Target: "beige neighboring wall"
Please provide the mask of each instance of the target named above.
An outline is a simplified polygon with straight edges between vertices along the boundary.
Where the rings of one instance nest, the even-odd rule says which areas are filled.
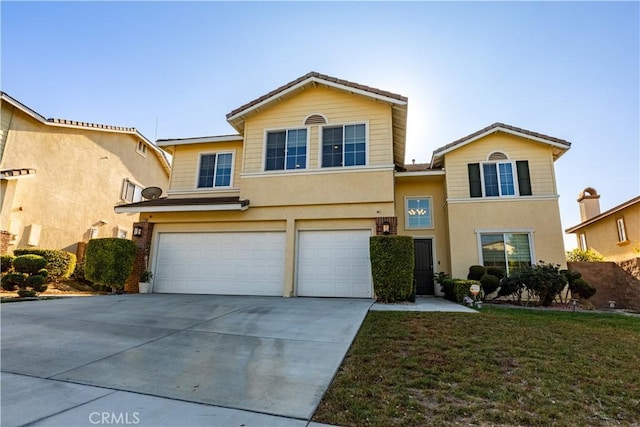
[[[149,146],[144,157],[137,152],[138,136],[132,133],[89,129],[85,127],[66,127],[43,123],[22,110],[9,105],[3,101],[3,131],[6,141],[0,162],[0,169],[29,168],[35,169],[36,173],[28,177],[2,181],[2,208],[0,216],[0,227],[18,235],[8,250],[33,244],[45,248],[62,249],[74,252],[78,241],[88,241],[91,226],[98,229],[97,237],[117,237],[119,229],[124,230],[130,239],[133,222],[138,220],[138,214],[114,214],[113,206],[121,202],[123,180],[127,178],[141,187],[157,186],[166,191],[168,187],[168,163],[160,161],[154,151]],[[10,120],[4,120],[7,111],[11,112]],[[40,229],[39,236],[30,232]]]
[[[618,262],[638,257],[640,257],[640,201],[636,201],[634,204],[606,215],[593,222],[588,224],[573,231],[576,235],[578,242],[578,247],[580,247],[580,234],[584,233],[586,238],[587,248],[593,250],[604,257],[608,261]],[[627,240],[625,241],[619,241],[617,220],[623,218]]]

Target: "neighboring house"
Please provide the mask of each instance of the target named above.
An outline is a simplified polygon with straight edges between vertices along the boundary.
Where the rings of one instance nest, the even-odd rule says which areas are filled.
[[[154,272],[154,292],[298,296],[373,297],[369,260],[369,236],[386,233],[414,236],[416,252],[415,278],[419,294],[441,294],[433,285],[434,272],[445,272],[457,277],[466,277],[470,264],[496,265],[511,270],[542,260],[564,264],[564,250],[553,162],[571,147],[567,141],[498,123],[434,151],[431,164],[404,164],[408,98],[400,95],[312,72],[228,113],[227,120],[239,134],[218,136],[159,140],[157,144],[174,155],[169,197],[115,207],[117,213],[139,212],[149,228],[150,267]]]
[[[0,225],[2,240],[2,253],[18,248],[32,246],[76,252],[77,243],[99,237],[112,237],[131,238],[132,224],[138,220],[138,214],[116,215],[113,211],[114,204],[142,201],[141,190],[149,185],[168,189],[170,165],[165,153],[148,140],[135,129],[56,119],[47,119],[5,93],[1,93],[0,160],[0,194],[1,198]]]
[[[566,229],[566,233],[576,233],[578,247],[583,250],[592,250],[599,254],[607,261],[618,262],[640,257],[640,196],[634,198],[601,213],[599,201],[600,196],[594,188],[590,187],[582,191],[578,199],[581,223],[575,226]]]

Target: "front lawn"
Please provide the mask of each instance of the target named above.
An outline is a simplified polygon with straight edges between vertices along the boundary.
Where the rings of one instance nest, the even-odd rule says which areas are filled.
[[[613,314],[561,312],[484,307],[481,314],[441,313],[378,312],[369,313],[344,362],[314,416],[314,421],[345,426],[375,425],[379,426],[468,425],[637,425],[640,421],[640,318]]]

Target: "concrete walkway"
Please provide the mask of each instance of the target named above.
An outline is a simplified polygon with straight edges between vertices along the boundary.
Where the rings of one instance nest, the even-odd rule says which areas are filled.
[[[441,298],[418,298],[415,304],[375,304],[370,300],[301,298],[238,297],[191,295],[132,294],[2,304],[1,426],[5,427],[22,426],[70,427],[104,425],[169,426],[268,426],[317,427],[324,426],[310,420],[339,367],[368,310],[477,312]]]
[[[370,309],[370,311],[401,311],[424,312],[447,312],[470,313],[478,313],[478,311],[468,307],[452,302],[441,297],[425,296],[427,297],[417,297],[415,303],[404,303],[390,304],[374,303]]]

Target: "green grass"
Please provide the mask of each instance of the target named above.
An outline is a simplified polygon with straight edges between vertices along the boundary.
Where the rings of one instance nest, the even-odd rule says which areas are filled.
[[[640,422],[640,318],[611,314],[540,311],[486,307],[481,314],[385,312],[370,312],[337,375],[314,416],[314,421],[345,426],[493,425],[587,425],[591,426],[636,425]]]

